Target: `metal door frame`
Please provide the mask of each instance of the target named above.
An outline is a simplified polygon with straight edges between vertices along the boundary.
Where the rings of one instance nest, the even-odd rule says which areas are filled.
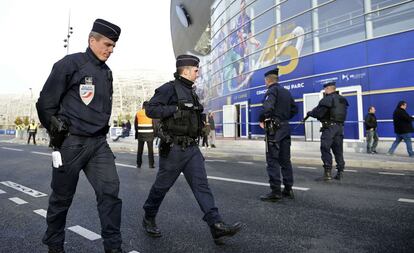
[[[238,102],[233,104],[234,106],[239,105],[239,108],[238,112],[240,116],[238,124],[239,124],[240,137],[243,138],[248,138],[249,134],[249,119],[248,114],[249,110],[248,105],[248,101],[241,101],[243,102]],[[242,135],[242,124],[241,119],[242,121],[241,115],[242,105],[245,105],[245,109],[246,125],[246,131],[245,135]]]

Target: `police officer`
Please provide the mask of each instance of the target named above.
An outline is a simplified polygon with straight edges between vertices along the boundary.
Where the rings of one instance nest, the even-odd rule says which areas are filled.
[[[269,180],[271,192],[259,198],[263,201],[276,202],[285,197],[294,199],[294,194],[292,189],[293,183],[293,176],[292,167],[290,159],[290,150],[291,142],[290,129],[288,120],[298,113],[298,109],[289,91],[278,85],[278,68],[265,72],[265,83],[268,89],[263,102],[263,110],[259,119],[261,127],[265,129],[266,137],[266,150],[267,172],[269,176]],[[282,172],[284,189],[282,193],[281,189],[281,174]]]
[[[88,46],[85,53],[79,53],[68,55],[53,65],[52,71],[41,92],[37,105],[38,115],[41,122],[49,132],[53,148],[61,154],[54,152],[54,162],[51,185],[52,191],[49,200],[49,207],[47,213],[47,230],[43,238],[43,243],[49,246],[49,253],[64,252],[65,226],[67,213],[75,193],[80,171],[83,170],[95,191],[99,216],[101,223],[101,232],[105,252],[122,252],[121,245],[122,241],[120,230],[122,201],[118,198],[119,188],[119,178],[115,167],[114,156],[106,141],[106,135],[109,128],[108,123],[110,118],[112,106],[112,72],[105,63],[112,53],[121,31],[119,27],[105,20],[97,19],[94,23],[89,35]]]
[[[336,91],[336,82],[331,82],[324,84],[324,97],[315,108],[307,113],[307,116],[317,118],[322,124],[321,133],[321,145],[320,147],[324,170],[323,180],[328,181],[332,179],[331,173],[332,167],[332,159],[331,148],[334,154],[337,167],[337,173],[334,178],[338,180],[342,179],[345,164],[343,156],[343,128],[347,113],[347,108],[349,105],[346,99]]]
[[[135,130],[135,137],[138,141],[137,161],[137,168],[141,168],[142,162],[142,158],[143,150],[145,142],[147,143],[148,152],[149,168],[155,168],[154,165],[153,143],[154,137],[154,128],[153,123],[151,118],[147,117],[145,111],[145,106],[149,102],[145,101],[142,106],[142,109],[137,112],[136,115],[134,124]]]
[[[160,157],[158,174],[143,208],[145,212],[143,219],[143,227],[148,235],[154,237],[160,237],[161,233],[156,224],[155,219],[162,201],[182,171],[204,215],[203,219],[210,227],[211,233],[216,244],[223,244],[223,238],[235,235],[242,227],[242,223],[238,222],[231,225],[224,223],[214,202],[214,198],[208,184],[204,163],[204,159],[198,147],[197,140],[201,136],[202,122],[201,114],[203,109],[193,88],[194,82],[198,76],[199,59],[191,55],[179,55],[176,60],[177,71],[174,75],[175,80],[167,83],[158,88],[146,107],[146,114],[151,118],[160,119],[161,126],[157,134],[161,140],[159,148]]]

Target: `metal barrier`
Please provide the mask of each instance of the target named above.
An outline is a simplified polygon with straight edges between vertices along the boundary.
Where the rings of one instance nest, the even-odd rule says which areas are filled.
[[[320,132],[321,124],[318,120],[312,119],[305,122],[295,121],[289,123],[292,127],[292,135],[297,135],[305,137],[305,141],[310,141],[312,142],[320,140]],[[218,129],[219,130],[217,134],[219,136],[224,136],[224,125],[230,125],[234,126],[234,136],[228,138],[234,138],[235,140],[239,138],[246,138],[251,139],[251,135],[250,131],[251,127],[259,125],[259,122],[242,123],[238,122],[234,122],[232,123],[216,123],[216,133]],[[347,127],[351,125],[355,125],[355,134],[359,137],[355,140],[363,140],[365,137],[365,132],[364,121],[344,121],[344,127]],[[387,119],[383,120],[377,120],[379,130],[384,128],[384,125],[393,123],[393,119]],[[241,132],[244,125],[245,126],[246,132],[246,136],[241,136]],[[264,129],[262,134],[256,134],[256,136],[264,136]],[[388,136],[385,138],[394,138],[394,136]],[[391,126],[385,128],[393,128]],[[299,127],[302,125],[302,128]],[[300,131],[300,133],[297,132]]]

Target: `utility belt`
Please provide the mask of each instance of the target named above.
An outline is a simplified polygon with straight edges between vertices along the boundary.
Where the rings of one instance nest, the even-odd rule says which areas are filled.
[[[173,136],[172,138],[172,142],[174,145],[178,145],[182,147],[182,149],[185,149],[186,147],[193,146],[197,145],[197,140],[191,137],[187,136]]]
[[[344,123],[342,122],[331,122],[325,121],[320,123],[322,123],[322,128],[330,128],[328,127],[336,125],[340,126],[344,126]]]

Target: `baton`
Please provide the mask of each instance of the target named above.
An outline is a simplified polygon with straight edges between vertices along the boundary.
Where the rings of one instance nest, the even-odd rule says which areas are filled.
[[[300,125],[304,124],[306,120],[311,116],[307,115],[306,117],[301,120],[299,124],[295,126],[293,130],[296,130]]]

